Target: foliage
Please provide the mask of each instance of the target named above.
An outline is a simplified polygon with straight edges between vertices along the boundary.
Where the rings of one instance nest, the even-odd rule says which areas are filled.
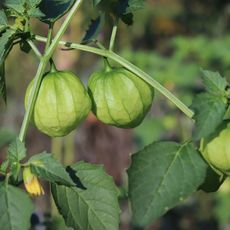
[[[131,205],[133,216],[132,223],[138,228],[145,228],[158,218],[197,191],[214,192],[221,186],[228,174],[224,171],[219,172],[203,158],[197,143],[202,140],[211,138],[215,131],[229,120],[230,86],[226,79],[227,75],[205,70],[200,71],[196,64],[188,61],[194,60],[201,63],[206,68],[208,64],[217,58],[222,59],[216,65],[222,69],[227,69],[229,65],[229,58],[227,46],[223,48],[222,42],[229,43],[229,37],[212,40],[203,36],[198,37],[192,41],[187,38],[179,37],[171,41],[171,46],[176,50],[168,58],[155,54],[147,55],[141,52],[132,53],[124,52],[125,59],[113,51],[118,26],[123,22],[127,25],[132,25],[134,12],[144,7],[144,0],[91,0],[91,6],[96,16],[91,22],[86,32],[81,44],[70,42],[61,41],[62,36],[67,29],[75,13],[83,1],[79,0],[52,1],[42,0],[5,0],[0,11],[0,93],[6,103],[6,94],[5,63],[11,50],[18,44],[23,52],[33,51],[39,62],[37,72],[30,86],[30,92],[26,101],[26,111],[18,137],[11,135],[5,136],[5,131],[0,132],[0,147],[10,142],[6,156],[0,167],[1,178],[0,189],[0,222],[6,230],[11,229],[29,229],[29,220],[33,210],[33,206],[29,197],[19,186],[23,181],[28,194],[39,195],[44,193],[43,189],[39,182],[40,178],[46,181],[51,185],[52,195],[59,212],[63,217],[67,227],[85,230],[118,229],[120,210],[118,200],[118,191],[111,177],[106,174],[102,166],[95,165],[84,162],[78,162],[70,166],[65,166],[60,162],[56,160],[52,153],[43,152],[34,154],[28,159],[27,145],[25,141],[30,121],[57,130],[62,129],[61,124],[67,120],[66,113],[69,119],[73,113],[83,113],[85,118],[84,104],[70,103],[70,98],[79,91],[79,87],[75,87],[69,76],[59,85],[55,81],[45,86],[46,95],[41,99],[42,110],[36,111],[36,104],[39,100],[39,94],[43,89],[43,84],[47,79],[46,70],[53,72],[53,55],[58,45],[62,45],[69,49],[77,49],[96,54],[103,57],[106,63],[110,61],[114,61],[115,76],[121,69],[126,72],[116,83],[106,84],[113,78],[104,73],[99,82],[99,89],[95,89],[91,96],[89,104],[100,95],[100,102],[103,101],[103,105],[94,106],[93,112],[106,112],[115,123],[103,121],[103,122],[127,128],[133,127],[134,125],[121,126],[123,117],[119,115],[125,112],[129,121],[133,121],[132,117],[138,109],[138,124],[142,121],[150,107],[153,95],[147,91],[154,88],[161,93],[191,119],[195,120],[193,138],[189,139],[186,137],[182,144],[175,141],[157,141],[167,127],[176,128],[176,118],[170,120],[166,115],[161,118],[164,122],[162,126],[156,123],[150,122],[147,128],[143,125],[136,129],[137,132],[148,128],[148,145],[131,156],[132,160],[127,172],[128,180],[127,196]],[[203,91],[196,94],[189,108],[163,85],[166,81],[171,84],[171,89],[176,90],[176,86],[182,90],[194,84],[199,70],[202,74],[202,87]],[[46,38],[33,34],[32,27],[34,17],[50,27]],[[112,31],[108,49],[98,40],[98,35],[103,31],[106,22],[112,26]],[[68,13],[55,36],[53,29],[55,22]],[[45,52],[41,53],[34,41],[46,42]],[[218,151],[226,146],[220,141],[213,154],[218,158]],[[47,124],[40,117],[44,116],[49,118]],[[87,97],[87,90],[82,90],[82,95]],[[154,78],[142,70],[144,69],[153,74]],[[68,91],[64,90],[66,85],[71,86]],[[77,124],[73,123],[71,130],[75,129]],[[226,147],[226,159],[230,154]],[[51,94],[52,88],[57,94]],[[72,112],[67,112],[68,105]],[[63,102],[64,95],[68,99]],[[37,121],[34,116],[38,112]],[[132,91],[131,84],[136,90]],[[145,108],[146,101],[150,101]],[[209,44],[212,48],[206,49]],[[153,128],[157,129],[154,134]]]

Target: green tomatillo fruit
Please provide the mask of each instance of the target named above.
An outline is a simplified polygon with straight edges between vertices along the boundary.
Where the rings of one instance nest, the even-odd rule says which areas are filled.
[[[208,138],[203,138],[201,141],[200,149],[203,156],[206,160],[217,172],[219,171],[227,175],[230,175],[230,124],[222,124],[221,127],[217,129],[215,133]]]
[[[77,125],[86,117],[89,112],[91,108],[91,101],[86,89],[78,77],[73,74],[73,73],[65,71],[52,71],[44,76],[39,91],[32,115],[32,119],[36,127],[42,132],[52,137],[64,136],[66,135],[76,128]],[[33,80],[29,85],[26,92],[25,101],[25,106],[27,109],[29,95],[31,94],[33,87]]]
[[[89,80],[88,89],[93,103],[92,108],[93,112],[99,120],[106,124],[113,125],[117,127],[124,128],[133,128],[139,125],[143,120],[146,114],[151,107],[154,95],[154,91],[152,87],[147,83],[138,77],[134,74],[124,68],[112,68],[107,64],[105,69],[101,71],[92,74]]]

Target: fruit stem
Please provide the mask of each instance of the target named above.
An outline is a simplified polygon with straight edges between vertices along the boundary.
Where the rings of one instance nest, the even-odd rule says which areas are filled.
[[[50,60],[50,64],[51,68],[50,69],[50,73],[54,73],[58,71],[54,62],[52,58]]]
[[[115,41],[118,27],[118,19],[117,17],[114,21],[114,23],[112,31],[110,40],[109,49],[111,51],[113,51]]]
[[[104,71],[107,72],[111,71],[112,69],[112,68],[109,63],[107,58],[106,57],[102,58],[104,59]]]

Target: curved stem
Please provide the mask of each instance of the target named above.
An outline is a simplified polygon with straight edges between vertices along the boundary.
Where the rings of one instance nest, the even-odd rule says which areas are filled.
[[[33,87],[32,92],[29,98],[28,108],[27,108],[22,124],[19,135],[19,139],[23,142],[24,142],[33,110],[40,86],[44,72],[49,61],[52,56],[55,49],[58,45],[59,41],[60,41],[62,36],[65,32],[72,19],[75,14],[75,13],[80,6],[83,1],[84,0],[77,0],[74,4],[57,34],[49,47],[45,52],[44,56],[42,57],[39,65],[37,71],[35,78]],[[46,41],[47,43],[50,41]]]
[[[60,41],[59,44],[72,49],[76,49],[92,53],[105,57],[109,58],[115,61],[135,74],[147,82],[157,90],[160,92],[174,104],[187,116],[190,118],[192,118],[194,114],[195,113],[191,110],[181,101],[173,94],[158,82],[155,80],[149,75],[139,68],[120,56],[113,52],[108,50],[104,50],[93,47],[88,46],[65,41]],[[35,36],[35,39],[42,42],[46,42],[47,39],[43,37],[39,36]]]

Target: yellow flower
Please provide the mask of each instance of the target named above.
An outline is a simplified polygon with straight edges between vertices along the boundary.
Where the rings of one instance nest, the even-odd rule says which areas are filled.
[[[23,178],[25,187],[28,193],[33,196],[37,196],[44,195],[44,191],[40,183],[39,182],[37,177],[31,172],[30,167],[25,167],[23,171]]]

